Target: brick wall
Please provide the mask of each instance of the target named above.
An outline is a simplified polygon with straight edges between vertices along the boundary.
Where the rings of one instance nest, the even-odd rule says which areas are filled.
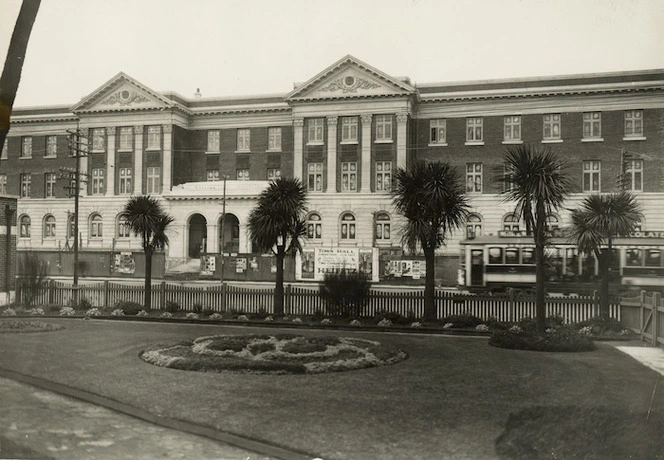
[[[16,267],[16,216],[17,202],[16,198],[0,195],[0,292],[5,292],[14,288],[14,279]],[[11,236],[8,241],[7,228],[9,223]],[[7,219],[7,208],[10,212],[10,220]],[[7,246],[9,242],[9,259],[8,261]]]

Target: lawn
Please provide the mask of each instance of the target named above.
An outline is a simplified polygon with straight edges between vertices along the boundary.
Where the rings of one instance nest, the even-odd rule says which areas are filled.
[[[159,414],[189,420],[330,459],[471,458],[497,458],[496,440],[509,441],[519,427],[535,425],[534,430],[549,431],[542,413],[559,414],[550,421],[558,436],[569,436],[559,425],[580,417],[569,409],[606,414],[643,421],[651,408],[650,423],[660,422],[664,409],[664,384],[653,397],[653,387],[659,375],[610,346],[601,343],[597,351],[584,353],[544,353],[503,349],[487,346],[487,339],[369,333],[338,331],[337,335],[377,340],[405,351],[410,358],[393,365],[330,374],[270,375],[189,372],[153,366],[138,359],[139,352],[150,345],[172,343],[205,335],[266,333],[264,328],[85,320],[43,319],[66,326],[65,330],[35,334],[0,334],[0,367],[94,392]],[[529,424],[523,421],[536,408],[539,421]],[[306,335],[332,335],[336,332],[301,331]],[[638,459],[638,444],[630,450]]]

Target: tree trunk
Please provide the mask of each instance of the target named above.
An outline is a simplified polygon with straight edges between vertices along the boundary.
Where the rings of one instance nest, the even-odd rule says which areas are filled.
[[[282,244],[277,246],[276,261],[276,277],[274,297],[274,316],[283,316],[284,312],[284,268],[285,248]]]
[[[546,307],[545,303],[546,281],[546,273],[545,266],[544,251],[546,240],[545,230],[546,220],[546,214],[544,204],[538,201],[536,208],[535,233],[535,247],[536,269],[536,296],[535,300],[536,306],[536,327],[538,332],[543,333],[545,332]]]
[[[3,148],[10,125],[10,116],[15,99],[19,84],[29,39],[34,22],[40,6],[40,0],[24,0],[21,6],[10,42],[2,75],[0,78],[0,151]]]
[[[437,314],[435,302],[435,249],[431,248],[425,248],[424,251],[426,267],[425,287],[424,296],[424,315],[423,319],[426,321],[435,321],[437,318]]]
[[[145,268],[146,266],[145,281],[144,306],[147,312],[151,309],[151,282],[152,260],[152,253],[148,251],[145,251]]]
[[[608,318],[610,313],[609,310],[609,287],[610,285],[609,272],[612,256],[612,241],[610,236],[608,239],[608,248],[603,249],[600,254],[599,262],[600,278],[600,316],[604,318]]]

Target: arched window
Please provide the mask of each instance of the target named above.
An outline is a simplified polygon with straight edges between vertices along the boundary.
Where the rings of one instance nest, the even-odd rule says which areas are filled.
[[[520,229],[520,222],[515,214],[507,214],[503,219],[503,231],[512,232],[518,232]]]
[[[319,214],[315,213],[310,213],[307,219],[306,226],[306,234],[308,239],[319,240],[322,238],[322,220]]]
[[[118,238],[129,238],[131,233],[129,225],[128,226],[126,215],[122,214],[117,217],[116,236]]]
[[[385,241],[390,240],[391,236],[391,224],[389,214],[382,212],[375,215],[375,237],[377,241]]]
[[[98,214],[94,214],[90,216],[89,228],[90,233],[89,238],[102,238],[103,234],[103,222],[102,217]]]
[[[46,239],[49,238],[55,238],[55,230],[56,222],[55,217],[51,215],[47,215],[44,219],[43,237]]]
[[[29,216],[25,215],[23,215],[20,219],[20,237],[25,238],[30,238],[31,234],[31,220]]]
[[[355,240],[356,234],[356,228],[355,217],[350,213],[344,213],[341,217],[341,233],[340,238],[342,241]]]
[[[476,214],[470,214],[467,219],[466,226],[466,237],[471,238],[482,235],[482,220],[480,216]]]

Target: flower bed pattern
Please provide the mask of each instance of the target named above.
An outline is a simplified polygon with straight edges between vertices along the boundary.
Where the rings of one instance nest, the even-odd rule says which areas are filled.
[[[298,374],[336,372],[392,364],[408,358],[406,353],[401,350],[383,345],[378,342],[361,339],[328,336],[320,337],[308,337],[290,334],[279,334],[275,335],[247,335],[241,336],[223,335],[200,337],[192,341],[164,347],[156,347],[143,351],[140,355],[141,359],[152,364],[176,369],[209,372],[222,372],[226,371],[239,372],[286,374],[294,373]]]
[[[24,320],[2,320],[0,323],[0,333],[15,333],[38,332],[45,332],[63,329],[63,326],[40,321]]]

